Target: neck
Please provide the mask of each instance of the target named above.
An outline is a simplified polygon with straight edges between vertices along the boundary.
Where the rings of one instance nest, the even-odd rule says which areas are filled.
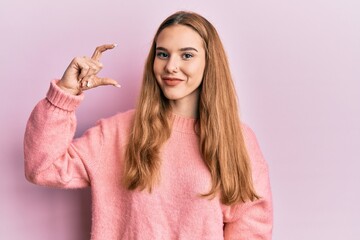
[[[178,115],[186,117],[194,118],[198,118],[199,112],[198,106],[199,104],[199,94],[198,92],[194,92],[193,94],[182,99],[173,100],[169,100],[172,108],[172,112]]]

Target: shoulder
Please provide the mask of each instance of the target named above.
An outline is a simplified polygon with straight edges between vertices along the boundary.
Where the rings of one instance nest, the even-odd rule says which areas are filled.
[[[103,130],[104,134],[108,133],[112,135],[121,133],[121,135],[126,134],[128,134],[131,128],[134,119],[135,111],[134,109],[118,113],[108,118],[106,118],[99,120],[98,124],[100,124]]]
[[[110,117],[99,120],[104,124],[120,124],[118,123],[125,124],[131,124],[134,118],[135,112],[135,110],[133,109],[123,112],[120,112]]]
[[[118,113],[115,115],[111,117],[106,119],[107,121],[126,124],[131,124],[134,118],[135,114],[135,109],[132,109],[127,111]]]
[[[255,134],[251,127],[246,123],[242,122],[241,123],[241,129],[245,143],[248,149],[249,148],[250,148],[254,146],[254,145],[258,145],[258,142]]]
[[[251,127],[247,124],[242,122],[241,124],[241,128],[245,144],[248,154],[253,166],[262,167],[263,167],[267,168],[267,164],[265,160],[258,141],[255,133]]]
[[[260,147],[255,134],[251,127],[246,124],[242,124],[242,130],[246,147],[247,152],[251,163],[251,168],[254,186],[257,193],[261,198],[260,202],[255,200],[255,203],[261,203],[260,207],[262,204],[268,214],[269,214],[273,211],[268,209],[269,206],[271,209],[271,191],[269,175],[269,167],[267,162],[263,155],[262,151]]]

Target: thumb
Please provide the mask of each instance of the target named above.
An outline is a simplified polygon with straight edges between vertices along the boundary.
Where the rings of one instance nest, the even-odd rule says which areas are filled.
[[[121,87],[118,83],[118,82],[113,79],[109,78],[100,78],[98,77],[97,83],[98,81],[99,85],[112,85],[119,88]]]

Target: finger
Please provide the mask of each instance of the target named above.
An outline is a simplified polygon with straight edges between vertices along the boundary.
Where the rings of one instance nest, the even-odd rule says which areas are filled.
[[[89,76],[89,77],[93,75],[95,75],[101,70],[94,64],[89,64],[89,69],[85,76],[85,77]]]
[[[79,66],[81,70],[78,79],[78,81],[80,81],[86,77],[90,77],[91,75],[95,75],[102,69],[96,64],[94,64],[90,61],[86,61],[88,62],[80,63],[79,62]]]
[[[96,80],[99,81],[100,84],[98,85],[112,85],[119,88],[121,87],[116,80],[109,78],[102,78],[96,77]]]
[[[101,68],[99,69],[103,68],[103,64],[100,62],[86,56],[81,57],[84,58],[82,59],[86,61],[85,62],[95,65],[99,68]]]
[[[102,69],[103,68],[103,64],[99,61],[94,60],[90,58],[88,58],[88,62],[89,61],[93,64],[97,66],[98,68]]]
[[[89,60],[91,63],[91,74],[96,75],[102,70],[103,66],[103,64],[101,62],[93,60],[94,59],[89,59]]]
[[[84,77],[80,82],[80,87],[82,90],[86,90],[92,88],[90,87],[94,87],[94,83],[93,85],[94,82],[92,78],[95,76],[93,75],[89,77]]]
[[[88,74],[91,68],[89,65],[85,65],[85,66],[81,68],[81,72],[80,72],[78,81],[82,81],[86,76],[91,76]]]
[[[91,58],[92,59],[96,61],[99,61],[103,52],[107,50],[115,48],[118,45],[116,44],[107,44],[99,46],[95,49],[95,50]]]
[[[76,66],[76,69],[80,70],[80,74],[78,76],[78,81],[81,81],[87,74],[89,72],[90,66],[88,63],[88,60],[87,62],[86,57],[81,57],[83,58],[77,58],[77,61],[75,62]]]
[[[110,78],[102,78],[98,77],[95,75],[90,75],[92,76],[87,76],[81,81],[80,86],[82,90],[86,90],[100,86],[105,85],[112,85],[116,87],[121,87],[116,81]]]

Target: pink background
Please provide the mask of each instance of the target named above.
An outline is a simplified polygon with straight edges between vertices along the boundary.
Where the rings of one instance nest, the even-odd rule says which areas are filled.
[[[254,130],[270,168],[275,210],[274,240],[344,239],[351,240],[360,239],[360,140],[360,0],[328,0],[210,1],[206,0],[190,1],[95,1],[83,0],[41,1],[1,0],[0,5],[0,51],[1,107],[0,224],[0,239],[72,240],[89,239],[90,223],[90,190],[59,190],[35,186],[27,182],[24,177],[22,144],[25,125],[30,112],[39,99],[44,97],[51,79],[60,77],[72,58],[76,56],[91,55],[96,45],[117,42],[120,47],[104,54],[103,61],[105,67],[101,75],[113,77],[121,83],[122,89],[104,87],[86,93],[86,99],[77,112],[78,118],[78,135],[93,124],[96,120],[133,107],[138,94],[144,61],[154,32],[163,19],[177,10],[191,10],[199,12],[211,21],[219,31],[228,55],[237,89],[243,118]]]

